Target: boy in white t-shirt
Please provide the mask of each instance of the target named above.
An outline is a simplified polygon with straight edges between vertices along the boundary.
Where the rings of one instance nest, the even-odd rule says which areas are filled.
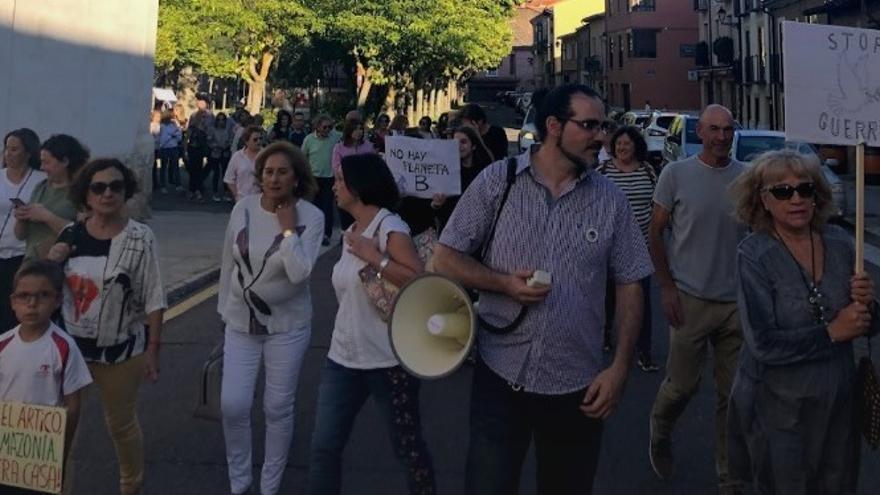
[[[0,335],[0,400],[47,406],[59,406],[67,409],[67,420],[65,445],[67,454],[77,426],[80,408],[80,391],[93,381],[81,353],[73,339],[50,320],[51,316],[60,306],[62,299],[63,271],[58,264],[44,260],[33,260],[24,263],[15,275],[11,303],[14,313],[21,324]]]

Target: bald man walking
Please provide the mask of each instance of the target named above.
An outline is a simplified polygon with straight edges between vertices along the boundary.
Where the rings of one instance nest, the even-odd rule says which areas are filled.
[[[670,325],[670,343],[665,376],[653,405],[650,422],[650,458],[653,469],[660,478],[668,480],[673,474],[672,434],[677,420],[698,389],[708,350],[713,349],[716,390],[716,467],[719,479],[719,493],[738,493],[738,488],[728,477],[726,446],[726,424],[728,397],[737,365],[742,336],[736,301],[736,281],[735,259],[737,245],[744,232],[732,217],[733,203],[729,198],[728,187],[746,168],[743,164],[730,158],[734,120],[730,110],[720,105],[710,105],[701,114],[696,132],[703,142],[703,149],[698,155],[666,165],[659,177],[654,196],[654,206],[649,235],[651,254],[660,288],[663,310]],[[669,240],[663,238],[668,228]]]

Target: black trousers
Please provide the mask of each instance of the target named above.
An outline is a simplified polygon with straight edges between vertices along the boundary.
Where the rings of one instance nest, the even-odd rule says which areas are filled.
[[[10,296],[13,291],[13,279],[23,260],[23,256],[8,258],[0,258],[0,332],[5,332],[13,328],[19,323],[13,312],[11,305]]]
[[[466,469],[466,495],[515,495],[518,491],[522,463],[531,443],[534,438],[537,466],[537,487],[539,495],[577,495],[590,494],[598,462],[603,425],[601,420],[586,417],[579,409],[586,389],[563,395],[543,395],[516,391],[479,359],[474,371],[471,395],[470,426],[470,440]]]
[[[324,213],[324,236],[330,237],[332,233],[334,221],[334,194],[332,189],[335,182],[334,177],[315,177],[319,188],[314,200],[314,204]]]
[[[203,185],[203,171],[205,159],[207,155],[207,150],[202,148],[192,147],[187,148],[187,157],[186,166],[189,179],[188,189],[190,193],[201,192]]]

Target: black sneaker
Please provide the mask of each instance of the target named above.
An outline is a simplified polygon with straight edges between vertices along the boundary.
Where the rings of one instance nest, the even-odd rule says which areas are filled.
[[[674,470],[674,460],[671,447],[671,438],[661,438],[655,435],[653,421],[650,421],[649,434],[649,457],[652,468],[656,475],[662,480],[667,480],[671,478]]]
[[[649,354],[643,354],[639,353],[637,360],[637,363],[640,369],[645,372],[655,372],[659,370],[659,366],[654,362]]]

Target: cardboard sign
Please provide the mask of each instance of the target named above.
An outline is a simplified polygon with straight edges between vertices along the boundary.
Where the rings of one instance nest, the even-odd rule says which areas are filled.
[[[60,493],[62,487],[63,475],[62,471],[64,456],[66,421],[66,410],[61,408],[0,401],[0,484],[13,486],[48,493]]]
[[[842,26],[783,22],[783,50],[786,139],[823,144],[854,145],[864,143],[869,146],[880,146],[880,31]]]
[[[434,194],[442,194],[452,196],[461,194],[460,161],[458,142],[453,140],[423,139],[398,136],[387,136],[385,140],[386,149],[385,160],[397,183],[400,190],[404,194],[421,198],[432,198]]]

